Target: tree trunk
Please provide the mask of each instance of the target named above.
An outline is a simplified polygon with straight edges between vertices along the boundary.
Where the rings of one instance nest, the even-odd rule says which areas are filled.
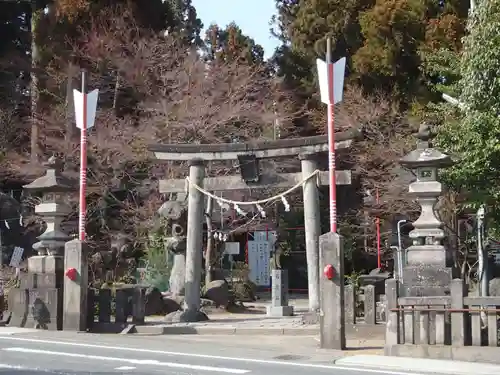
[[[75,67],[70,63],[67,68],[66,97],[66,134],[65,139],[68,147],[70,147],[71,140],[72,140],[75,134],[76,125],[74,120],[75,116],[74,111],[73,83],[75,71]]]
[[[212,269],[214,250],[214,239],[212,233],[213,228],[212,221],[213,205],[213,201],[212,197],[207,197],[207,204],[205,218],[206,216],[207,234],[207,243],[205,259],[205,286],[212,281]]]
[[[31,80],[30,85],[31,115],[31,162],[36,163],[39,161],[40,151],[39,144],[40,130],[38,118],[39,90],[39,78],[38,73],[40,56],[39,55],[39,47],[37,44],[37,34],[39,25],[43,10],[35,8],[37,7],[33,4],[31,18],[31,33],[32,37],[31,48],[31,55],[32,59],[30,76]]]
[[[120,74],[118,70],[116,72],[116,78],[114,91],[113,104],[113,109],[115,113],[115,115],[118,115],[118,102],[120,89],[121,85]]]

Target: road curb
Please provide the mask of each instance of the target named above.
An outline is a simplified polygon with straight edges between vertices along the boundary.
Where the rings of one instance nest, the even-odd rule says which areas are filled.
[[[26,333],[33,333],[38,331],[40,330],[29,328],[17,327],[13,327],[3,326],[1,327],[0,328],[0,336],[8,336]]]
[[[153,326],[143,325],[145,326],[136,325],[134,334],[147,335],[186,335],[190,334],[201,335],[252,335],[257,336],[262,335],[266,336],[271,335],[300,336],[313,336],[319,334],[319,330],[312,328],[244,328],[222,327],[204,327],[182,326]]]
[[[433,373],[457,375],[469,375],[473,374],[488,375],[498,375],[500,372],[500,365],[483,363],[445,360],[417,358],[409,357],[398,357],[378,355],[359,355],[340,358],[334,361],[335,365],[350,367],[361,367],[405,371],[410,371],[422,373]]]

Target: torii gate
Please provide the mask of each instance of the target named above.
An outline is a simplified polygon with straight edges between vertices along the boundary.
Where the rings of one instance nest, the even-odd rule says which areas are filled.
[[[328,152],[328,140],[327,135],[249,143],[205,144],[160,144],[148,146],[157,159],[169,161],[189,161],[189,184],[186,262],[186,279],[185,298],[187,310],[198,311],[200,307],[200,290],[202,255],[201,251],[202,245],[204,214],[204,196],[193,184],[207,191],[229,191],[251,189],[274,188],[288,189],[303,181],[304,220],[309,294],[309,309],[316,312],[319,308],[319,247],[320,225],[318,185],[329,185],[329,171],[320,171],[317,179],[309,178],[318,168],[316,155]],[[260,173],[258,161],[264,159],[289,158],[298,156],[301,162],[301,173]],[[245,171],[240,168],[241,176],[205,177],[205,164],[210,161],[236,160],[247,167]],[[186,191],[186,179],[166,179],[159,182],[160,193],[182,193]],[[350,147],[353,140],[360,135],[358,130],[336,133],[335,149],[345,149]],[[351,185],[351,171],[336,171],[337,185]]]

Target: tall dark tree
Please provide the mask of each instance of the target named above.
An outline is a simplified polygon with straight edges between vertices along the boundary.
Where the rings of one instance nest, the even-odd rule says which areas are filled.
[[[316,89],[314,66],[314,58],[324,55],[326,37],[333,39],[333,60],[345,56],[348,60],[348,73],[350,81],[356,80],[368,93],[383,90],[388,93],[397,95],[400,100],[409,102],[427,92],[428,79],[436,79],[425,72],[421,65],[424,58],[435,59],[437,50],[455,48],[464,34],[464,22],[467,16],[467,0],[456,0],[448,2],[436,2],[428,0],[351,0],[347,1],[327,0],[277,0],[278,14],[274,19],[277,35],[283,42],[283,46],[278,49],[274,57],[278,72],[286,77],[291,84],[312,95]]]
[[[323,58],[326,50],[326,38],[332,38],[334,47],[332,52],[334,60],[346,56],[350,64],[350,57],[364,44],[358,19],[361,12],[373,6],[374,0],[350,0],[346,1],[328,0],[276,0],[278,13],[273,19],[276,35],[284,44],[277,49],[274,59],[279,74],[284,75],[290,85],[297,85],[298,90],[304,95],[312,95],[318,89],[315,80],[315,58],[319,56]]]
[[[461,114],[458,120],[447,122],[440,128],[441,144],[446,150],[460,158],[460,162],[455,165],[447,174],[449,184],[458,191],[466,195],[469,204],[473,204],[477,207],[482,204],[488,204],[488,216],[494,220],[490,225],[490,229],[498,234],[500,226],[500,211],[497,206],[500,193],[496,183],[500,177],[498,166],[500,162],[500,149],[498,140],[500,136],[500,84],[498,80],[498,72],[500,68],[500,39],[498,31],[500,27],[500,4],[493,0],[481,0],[471,17],[468,29],[469,33],[464,40],[464,46],[460,67],[461,78],[459,86],[460,92],[459,98],[463,104]]]
[[[215,24],[210,25],[207,30],[204,42],[204,47],[207,59],[211,61],[229,62],[234,61],[239,61],[248,64],[260,64],[264,62],[264,51],[262,46],[256,43],[253,39],[248,36],[243,34],[242,30],[233,22],[223,28]]]
[[[23,109],[26,114],[27,97],[23,91],[26,90],[29,82],[29,62],[30,58],[27,53],[30,49],[30,38],[29,15],[31,11],[31,7],[29,3],[12,2],[6,1],[0,3],[0,34],[2,37],[0,40],[0,109],[10,109],[14,108]]]

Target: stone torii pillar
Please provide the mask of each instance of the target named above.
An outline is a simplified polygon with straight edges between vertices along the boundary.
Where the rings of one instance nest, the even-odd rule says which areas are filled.
[[[319,291],[319,237],[321,234],[321,230],[319,210],[320,208],[318,182],[317,178],[312,178],[304,182],[303,187],[304,215],[305,241],[306,249],[313,249],[315,250],[306,252],[307,261],[308,283],[309,311],[318,311],[320,306]],[[313,154],[300,154],[302,175],[304,179],[308,177],[318,169],[318,164]]]
[[[187,232],[186,259],[185,299],[184,313],[181,317],[181,321],[198,321],[207,319],[205,314],[200,311],[200,292],[202,261],[202,248],[203,244],[202,240],[204,215],[204,194],[195,188],[193,184],[203,187],[203,181],[205,174],[205,162],[201,159],[192,159],[189,163],[189,182]]]

